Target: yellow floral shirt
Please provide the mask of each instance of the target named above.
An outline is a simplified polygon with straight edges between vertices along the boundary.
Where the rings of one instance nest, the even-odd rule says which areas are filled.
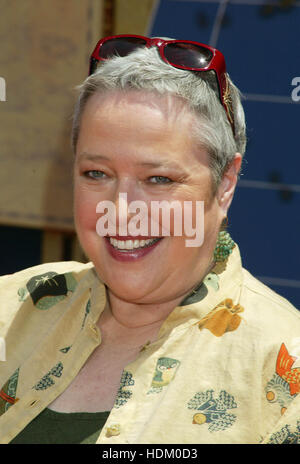
[[[288,302],[253,277],[242,267],[238,248],[236,245],[227,262],[216,265],[197,291],[176,307],[163,324],[156,341],[143,347],[137,359],[124,369],[114,406],[97,440],[98,444],[133,444],[264,443],[300,443],[300,313]],[[66,389],[96,347],[101,344],[101,331],[95,325],[106,303],[106,290],[96,274],[92,263],[63,262],[42,265],[0,278],[0,443],[8,443],[35,417]]]

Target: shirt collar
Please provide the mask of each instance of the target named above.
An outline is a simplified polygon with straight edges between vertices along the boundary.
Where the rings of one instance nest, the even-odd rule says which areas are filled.
[[[224,300],[232,300],[233,305],[239,304],[240,299],[241,287],[243,278],[241,258],[238,246],[236,244],[232,252],[227,259],[223,262],[216,263],[212,270],[206,276],[198,287],[182,301],[180,305],[173,310],[163,324],[159,333],[159,338],[162,337],[175,330],[180,330],[197,322],[205,316]]]

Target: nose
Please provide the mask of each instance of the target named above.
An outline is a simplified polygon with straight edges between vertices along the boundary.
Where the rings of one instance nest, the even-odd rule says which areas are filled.
[[[133,219],[139,213],[139,219],[143,224],[143,228],[149,222],[147,221],[148,211],[146,202],[143,200],[143,196],[138,185],[138,183],[129,179],[125,180],[119,182],[118,190],[116,189],[114,202],[116,210],[116,230],[119,235],[130,235],[131,226],[130,225],[132,217]]]
[[[127,235],[128,221],[129,223],[128,201],[127,192],[118,192],[118,195],[115,201],[116,213],[116,222],[117,234],[120,235]]]
[[[114,203],[116,208],[120,215],[120,217],[131,216],[129,205],[132,202],[140,199],[141,197],[136,179],[127,177],[119,179],[114,192]]]

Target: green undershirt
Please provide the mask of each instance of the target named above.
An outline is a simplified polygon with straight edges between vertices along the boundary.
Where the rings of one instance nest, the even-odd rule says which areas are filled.
[[[88,412],[63,413],[54,411],[48,408],[46,408],[25,427],[9,444],[93,444],[95,443],[111,411],[90,413]]]

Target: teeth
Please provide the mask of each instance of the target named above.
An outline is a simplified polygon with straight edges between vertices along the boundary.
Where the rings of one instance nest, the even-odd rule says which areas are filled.
[[[159,239],[157,238],[153,239],[141,240],[128,240],[124,241],[118,240],[114,238],[109,238],[111,245],[118,249],[123,250],[130,250],[143,247],[153,243]]]

